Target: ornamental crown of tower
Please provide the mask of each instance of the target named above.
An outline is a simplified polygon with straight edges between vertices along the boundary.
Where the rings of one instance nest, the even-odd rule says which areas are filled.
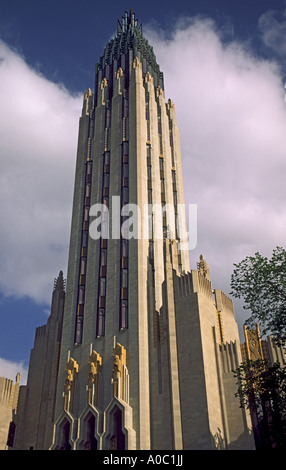
[[[143,72],[145,73],[149,72],[155,79],[155,86],[159,86],[164,90],[164,84],[163,73],[161,72],[154,53],[153,47],[149,44],[147,39],[143,36],[142,25],[139,25],[134,13],[130,9],[130,12],[125,12],[121,22],[118,19],[117,28],[117,33],[116,37],[108,41],[103,54],[100,58],[98,65],[98,70],[103,70],[106,66],[111,65],[114,61],[118,61],[118,69],[119,67],[123,56],[131,62],[136,56],[143,65]]]

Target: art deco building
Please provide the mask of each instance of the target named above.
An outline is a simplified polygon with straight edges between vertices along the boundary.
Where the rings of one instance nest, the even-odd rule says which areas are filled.
[[[64,311],[60,343],[52,346],[54,367],[57,373],[51,389],[41,396],[43,413],[45,403],[49,403],[49,426],[43,439],[37,439],[43,414],[36,410],[33,421],[36,434],[26,432],[26,441],[22,435],[21,448],[80,449],[182,449],[249,448],[254,446],[249,431],[250,421],[234,396],[236,385],[232,372],[241,360],[239,336],[231,300],[219,290],[213,290],[207,264],[202,255],[196,270],[190,271],[188,243],[185,234],[186,226],[180,144],[174,104],[170,99],[166,102],[163,77],[152,48],[144,37],[134,15],[131,11],[118,22],[117,36],[108,42],[96,68],[94,92],[89,89],[84,95],[82,113],[80,119],[70,244]],[[46,378],[42,377],[41,387],[47,387],[46,381],[51,377],[51,370]]]
[[[7,449],[10,442],[13,438],[15,426],[14,421],[15,415],[17,411],[18,398],[19,392],[20,375],[18,372],[15,383],[10,379],[4,377],[0,377],[0,450],[4,450]]]

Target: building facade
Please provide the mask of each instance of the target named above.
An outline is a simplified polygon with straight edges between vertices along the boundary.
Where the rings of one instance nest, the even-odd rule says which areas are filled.
[[[179,134],[174,104],[171,100],[165,101],[164,80],[152,48],[144,37],[134,14],[130,11],[118,23],[117,37],[109,41],[96,68],[94,93],[89,89],[84,95],[82,113],[80,119],[67,279],[62,320],[57,317],[58,339],[43,351],[50,359],[50,368],[40,377],[40,407],[34,412],[26,405],[24,423],[31,431],[31,441],[19,429],[14,448],[131,450],[160,449],[253,449],[249,418],[234,396],[236,384],[232,372],[241,362],[239,335],[231,300],[219,290],[213,290],[206,261],[201,257],[195,270],[190,271]],[[50,416],[45,426],[45,436],[40,437],[44,416]],[[27,395],[35,389],[31,379],[27,386]],[[30,370],[36,370],[31,363]]]
[[[19,450],[48,449],[51,443],[53,434],[53,427],[55,419],[55,392],[57,388],[57,381],[59,362],[61,344],[63,316],[65,300],[65,282],[61,271],[54,282],[51,305],[51,312],[47,324],[37,328],[35,335],[34,346],[31,352],[30,357],[27,385],[21,385],[20,389],[17,413],[14,417],[13,422],[15,429],[14,437],[10,444],[9,448]]]
[[[4,377],[0,377],[0,450],[4,450],[8,449],[10,442],[13,438],[15,427],[14,421],[17,411],[19,391],[20,377],[19,372],[16,376],[16,380],[15,383],[10,379]]]

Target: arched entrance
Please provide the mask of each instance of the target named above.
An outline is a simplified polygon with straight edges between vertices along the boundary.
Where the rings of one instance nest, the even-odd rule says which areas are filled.
[[[112,415],[112,425],[111,430],[112,428],[112,434],[110,440],[110,450],[125,450],[125,436],[122,430],[122,411],[117,407],[116,407]]]
[[[70,439],[70,431],[71,425],[70,427],[70,422],[66,419],[61,423],[60,432],[60,442],[59,449],[62,450],[71,450]]]
[[[86,422],[86,440],[84,444],[84,450],[97,450],[98,446],[97,439],[95,438],[96,426],[96,419],[94,415],[90,414]]]
[[[101,440],[103,450],[136,450],[136,433],[132,426],[132,409],[128,404],[117,398],[114,398],[109,404],[104,413],[104,428]]]
[[[94,406],[88,405],[81,415],[78,420],[78,433],[75,445],[76,450],[101,450],[101,432],[100,427],[102,426],[99,412]]]

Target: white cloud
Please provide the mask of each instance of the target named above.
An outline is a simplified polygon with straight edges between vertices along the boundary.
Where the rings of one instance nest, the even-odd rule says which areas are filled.
[[[27,381],[27,377],[28,371],[23,362],[14,362],[0,357],[0,377],[4,377],[8,379],[13,380],[14,384],[16,381],[16,376],[19,372],[20,374],[20,385],[25,385]]]
[[[195,269],[199,254],[203,253],[210,266],[210,271],[216,288],[220,288],[228,294],[230,290],[229,283],[234,263],[258,251],[269,256],[276,245],[285,245],[286,233],[286,187],[285,183],[286,165],[285,135],[286,123],[286,111],[283,86],[279,67],[276,63],[258,58],[243,45],[233,42],[225,44],[212,21],[195,18],[180,24],[172,35],[167,37],[158,31],[148,30],[149,42],[155,45],[155,53],[165,79],[166,101],[169,97],[175,102],[178,125],[180,130],[185,192],[185,203],[198,203],[198,247],[190,253],[191,267]]]
[[[259,22],[259,28],[262,34],[262,39],[266,46],[270,48],[280,55],[286,56],[286,44],[285,40],[286,32],[286,9],[282,14],[278,11],[273,10],[269,10],[260,17]]]
[[[23,58],[0,41],[0,100],[1,104],[0,117],[0,160],[1,164],[0,185],[0,212],[1,216],[0,235],[0,288],[4,295],[30,296],[33,300],[50,302],[52,281],[59,271],[66,266],[68,245],[77,139],[78,119],[81,108],[82,97],[72,96],[64,88],[49,81],[28,66]]]

